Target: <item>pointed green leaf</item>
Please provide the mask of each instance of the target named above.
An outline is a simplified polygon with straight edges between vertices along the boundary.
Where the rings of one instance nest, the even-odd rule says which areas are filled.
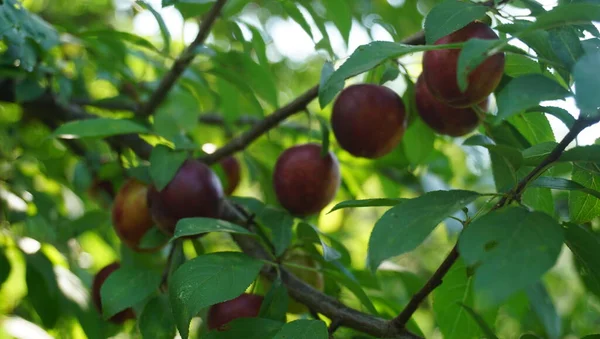
[[[126,134],[139,133],[150,134],[151,132],[147,128],[132,121],[123,119],[96,118],[94,119],[90,119],[67,122],[59,127],[53,132],[52,136],[66,139],[83,138],[102,138],[110,136]]]
[[[424,241],[434,228],[446,218],[475,200],[481,195],[475,192],[462,190],[454,190],[450,191],[437,191],[429,192],[417,198],[406,201],[388,210],[376,223],[369,239],[368,262],[371,270],[375,271],[384,260],[411,251]]]
[[[219,252],[199,256],[181,265],[169,280],[169,296],[172,309],[180,333],[183,339],[188,339],[190,321],[202,308],[235,298],[242,294],[255,279],[263,265],[262,261],[250,257],[242,253],[234,252]]]
[[[379,198],[375,199],[350,200],[341,202],[335,205],[328,213],[341,209],[348,208],[373,207],[382,207],[395,206],[407,200],[402,198]]]
[[[329,337],[326,324],[323,321],[317,320],[300,319],[291,322],[284,325],[281,329],[272,339],[328,339]]]
[[[240,226],[224,220],[211,218],[185,218],[178,221],[176,227],[174,234],[171,240],[172,241],[179,238],[211,232],[224,232],[228,233],[250,235],[254,236],[254,234],[248,230]]]
[[[464,27],[471,22],[484,16],[488,9],[486,6],[469,2],[465,2],[453,0],[447,0],[434,7],[428,14],[425,19],[425,33],[427,44],[433,44],[440,38],[452,33]]]
[[[103,315],[104,319],[108,319],[114,315],[142,301],[152,293],[157,290],[161,280],[161,272],[142,267],[132,266],[123,266],[111,273],[102,285],[100,291]]]
[[[150,175],[158,191],[163,190],[175,176],[180,168],[187,159],[187,153],[180,151],[175,151],[163,145],[157,145],[152,151],[150,158]]]
[[[474,221],[462,233],[459,240],[459,252],[469,266],[476,267],[474,284],[478,299],[484,305],[491,306],[503,301],[514,293],[529,286],[536,281],[555,264],[562,247],[563,232],[559,224],[547,214],[539,212],[532,212],[520,207],[509,207],[501,210],[493,211]]]

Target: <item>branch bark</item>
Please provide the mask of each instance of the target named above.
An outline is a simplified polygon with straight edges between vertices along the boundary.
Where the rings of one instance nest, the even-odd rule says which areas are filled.
[[[164,100],[180,76],[191,63],[195,57],[197,48],[204,43],[209,34],[211,27],[216,20],[227,0],[217,0],[200,25],[199,31],[195,39],[182,53],[177,59],[170,70],[161,80],[157,88],[146,103],[138,110],[137,114],[141,116],[147,116],[152,115],[157,108]]]
[[[597,119],[578,119],[568,133],[546,158],[537,166],[515,186],[511,193],[503,197],[489,212],[497,210],[518,199],[525,190],[528,184],[547,169],[549,165],[558,160],[567,147],[577,136],[581,131],[597,122]],[[391,322],[395,328],[403,328],[422,302],[426,299],[429,294],[442,283],[444,277],[459,257],[457,244],[451,251],[431,277],[419,291],[413,295],[411,299],[400,314],[395,318]]]

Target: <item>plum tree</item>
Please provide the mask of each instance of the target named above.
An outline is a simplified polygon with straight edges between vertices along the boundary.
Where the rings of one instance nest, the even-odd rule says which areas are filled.
[[[347,87],[339,95],[334,104],[331,119],[331,126],[337,141],[342,148],[354,156],[373,159],[381,157],[392,151],[398,144],[402,138],[406,129],[407,117],[404,104],[399,95],[389,88],[372,84],[359,84]]]
[[[341,183],[339,164],[336,156],[330,150],[324,158],[321,154],[321,145],[310,143],[292,147],[284,151],[277,160],[273,174],[273,182],[276,195],[281,205],[294,215],[304,216],[314,214],[320,211],[333,200]]]
[[[231,195],[236,189],[240,182],[240,174],[241,170],[239,161],[233,156],[229,156],[220,161],[220,165],[223,169],[227,179],[227,184],[224,188],[224,195]]]
[[[113,262],[100,270],[94,277],[92,284],[91,291],[91,295],[93,303],[98,311],[102,314],[102,307],[100,290],[105,281],[108,277],[111,274],[115,271],[120,268],[120,262]],[[108,319],[115,324],[122,324],[127,320],[135,318],[135,314],[132,308],[127,308]]]
[[[152,251],[160,249],[163,245],[152,248],[143,250],[139,247],[141,239],[152,227],[154,223],[148,207],[147,198],[148,186],[145,184],[135,179],[128,179],[121,187],[114,201],[112,209],[112,221],[114,229],[121,240],[129,247],[136,251]]]
[[[207,322],[209,330],[217,330],[221,331],[225,330],[228,323],[239,318],[250,318],[258,316],[264,298],[265,297],[253,294],[244,293],[233,299],[213,305],[209,309],[207,315]]]
[[[174,177],[165,188],[159,191],[155,186],[151,186],[148,191],[148,201],[153,219],[161,231],[169,235],[173,234],[178,221],[183,218],[199,217],[216,218],[220,216],[223,194],[223,190],[219,178],[208,166],[194,159],[188,159],[181,166]]]
[[[458,59],[462,49],[443,49],[424,52],[423,61],[424,79],[430,91],[438,100],[455,107],[468,107],[481,102],[491,94],[500,82],[504,71],[505,59],[504,53],[497,53],[487,58],[468,75],[468,85],[464,93],[460,90],[457,79]],[[499,37],[487,24],[475,21],[452,33],[437,40],[434,45],[458,43],[473,39],[495,40]]]
[[[480,118],[476,111],[471,107],[461,108],[453,107],[445,104],[436,99],[431,93],[425,82],[422,73],[417,80],[415,87],[415,96],[417,111],[424,122],[437,133],[457,137],[467,134],[474,130],[480,123]],[[487,110],[489,100],[486,98],[478,105],[483,111]]]

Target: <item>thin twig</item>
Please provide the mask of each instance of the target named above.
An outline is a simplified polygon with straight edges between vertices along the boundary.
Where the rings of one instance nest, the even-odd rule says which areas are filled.
[[[169,72],[162,78],[157,88],[146,103],[140,108],[137,114],[141,116],[148,116],[153,114],[154,112],[167,96],[169,92],[180,76],[191,63],[197,54],[197,48],[202,45],[209,34],[211,27],[216,20],[227,0],[217,0],[200,25],[199,31],[195,39],[182,53],[175,61]]]
[[[207,113],[200,116],[199,120],[201,123],[209,125],[222,126],[226,124],[225,119],[221,115],[213,113]],[[263,119],[253,116],[244,115],[237,118],[233,123],[238,126],[242,126],[246,125],[250,126],[254,126],[260,123]],[[280,127],[294,131],[308,133],[312,130],[307,126],[300,124],[295,123],[291,123],[281,122]]]
[[[204,157],[202,161],[208,164],[212,164],[238,151],[245,149],[248,145],[287,118],[301,111],[313,100],[318,96],[318,84],[305,92],[293,101],[285,106],[282,107],[273,113],[267,116],[252,128],[243,134],[233,139],[227,144],[213,153]]]
[[[497,210],[518,199],[530,182],[546,170],[549,165],[558,160],[566,148],[577,136],[581,131],[599,121],[598,120],[584,119],[578,119],[568,133],[546,158],[516,185],[510,194],[505,195],[489,212]],[[430,293],[442,283],[444,277],[455,262],[459,256],[457,245],[451,251],[431,277],[419,291],[413,295],[410,301],[399,315],[390,322],[395,328],[404,328],[406,324],[423,301]]]

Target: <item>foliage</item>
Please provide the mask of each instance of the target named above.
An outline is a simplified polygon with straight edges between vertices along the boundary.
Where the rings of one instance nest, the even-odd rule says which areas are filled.
[[[600,140],[591,145],[572,143],[583,129],[599,127],[600,33],[594,23],[600,21],[600,4],[596,1],[560,1],[552,9],[533,0],[496,1],[232,0],[175,0],[123,2],[106,0],[84,1],[0,0],[0,336],[26,338],[36,331],[60,338],[104,338],[118,335],[151,338],[264,338],[409,338],[551,338],[592,336],[600,331]],[[223,219],[182,218],[170,239],[155,228],[142,239],[142,249],[166,244],[159,252],[134,252],[121,242],[109,218],[113,195],[130,176],[163,190],[190,156],[205,162],[225,181],[219,161],[233,153],[242,165],[242,183],[233,196],[225,198]],[[456,80],[463,91],[467,86],[469,73],[493,53],[505,52],[506,66],[490,112],[477,112],[483,119],[477,130],[461,138],[436,135],[416,113],[414,83],[421,72],[421,52],[461,47]],[[384,84],[402,96],[408,115],[407,131],[392,152],[378,159],[355,158],[341,148],[330,131],[331,103],[346,86],[357,83]],[[335,199],[318,215],[299,218],[291,215],[278,204],[272,177],[277,158],[286,148],[308,142],[319,143],[338,157],[343,181]],[[208,330],[203,320],[210,306],[262,289],[266,297],[258,317],[235,319],[224,332]],[[325,287],[316,290],[290,274],[280,260],[291,248],[301,248],[319,262],[319,268],[295,267],[324,273]],[[499,33],[500,40],[473,39],[461,44],[434,45],[435,41],[468,25],[472,20],[483,20]],[[101,287],[102,315],[94,305],[90,291],[95,273],[116,260],[123,264]],[[281,47],[282,34],[299,33],[286,39],[310,39],[315,51],[301,60]],[[196,37],[183,39],[172,31],[167,12],[199,31]],[[302,315],[285,314],[290,297],[306,305],[309,311]],[[137,318],[118,325],[106,320],[131,307]],[[155,35],[134,34],[140,22],[157,25]],[[355,48],[356,32],[366,32],[369,40]],[[576,103],[569,112],[550,100]],[[570,131],[559,137],[558,123]]]

